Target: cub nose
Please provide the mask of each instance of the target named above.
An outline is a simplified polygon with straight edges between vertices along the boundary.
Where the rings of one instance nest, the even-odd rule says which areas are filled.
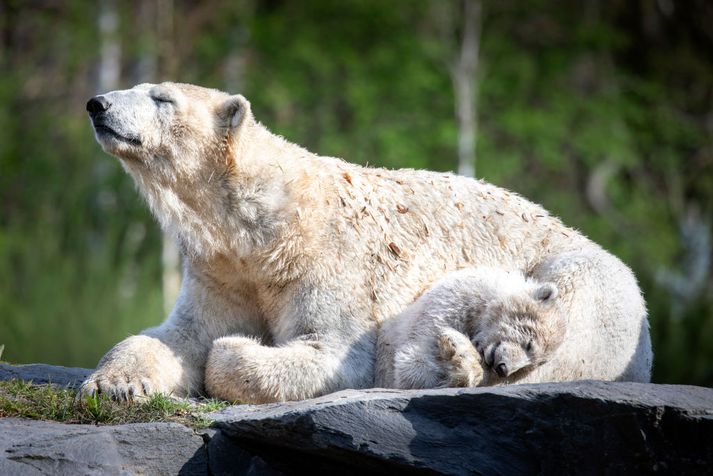
[[[106,111],[110,107],[111,103],[103,96],[99,95],[92,98],[88,101],[86,105],[86,109],[92,117],[100,113]]]
[[[507,377],[508,375],[508,369],[506,364],[505,363],[501,363],[496,366],[495,370],[498,375],[502,378]]]

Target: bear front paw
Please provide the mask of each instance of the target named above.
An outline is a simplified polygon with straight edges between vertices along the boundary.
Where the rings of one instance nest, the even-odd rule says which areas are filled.
[[[262,347],[258,341],[249,337],[237,336],[219,338],[215,340],[208,356],[205,373],[205,385],[207,393],[212,397],[235,402],[256,402],[271,401],[268,397],[260,393],[260,380],[267,374],[262,368],[262,364],[265,359],[260,359],[260,355],[265,357],[266,349]]]
[[[150,377],[140,376],[136,376],[132,377],[122,371],[116,372],[109,370],[100,370],[91,375],[82,385],[79,391],[79,397],[83,398],[96,395],[104,395],[113,399],[126,401],[149,396],[155,393],[166,393],[159,391],[159,387]]]
[[[156,393],[171,394],[188,392],[181,383],[182,379],[186,380],[186,373],[173,353],[157,339],[149,336],[133,336],[119,343],[103,358],[95,372],[80,387],[78,398],[101,394],[116,400],[129,400],[145,397]]]

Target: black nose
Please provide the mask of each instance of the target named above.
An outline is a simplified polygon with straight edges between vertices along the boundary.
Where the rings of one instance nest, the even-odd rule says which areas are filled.
[[[495,370],[499,377],[506,377],[508,374],[508,369],[506,364],[505,363],[501,363],[496,366]]]
[[[92,117],[100,113],[105,111],[109,108],[111,104],[105,97],[100,95],[92,98],[88,101],[86,105],[86,109]]]

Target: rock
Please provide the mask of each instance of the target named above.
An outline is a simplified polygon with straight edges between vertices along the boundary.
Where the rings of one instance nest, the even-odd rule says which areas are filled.
[[[709,474],[713,459],[713,389],[688,386],[583,381],[579,382],[521,385],[492,388],[404,391],[377,389],[344,391],[308,401],[279,404],[234,406],[209,416],[217,421],[213,429],[196,431],[174,423],[153,423],[112,426],[71,425],[9,418],[0,420],[0,474],[235,474],[239,475],[316,474],[494,474],[556,474],[643,473]],[[29,378],[46,381],[70,383],[81,381],[90,370],[26,366],[0,366],[0,378]]]
[[[68,475],[89,474],[207,474],[207,451],[202,437],[190,429],[178,424],[166,423],[144,423],[113,426],[67,425],[56,423],[8,418],[0,420],[0,474],[64,474]]]
[[[71,425],[49,422],[8,418],[0,420],[0,475],[116,475],[143,474],[220,475],[227,474],[275,476],[283,474],[272,469],[262,458],[252,455],[216,430],[194,431],[182,425],[173,423],[140,423],[111,426]]]
[[[216,427],[243,447],[284,471],[339,471],[341,475],[348,474],[409,472],[426,474],[647,473],[659,471],[683,474],[708,473],[713,462],[713,389],[685,386],[583,381],[579,382],[508,386],[495,388],[429,390],[425,391],[351,390],[308,401],[274,405],[231,407],[213,416],[217,421]]]
[[[36,384],[46,384],[50,383],[64,387],[77,387],[91,374],[92,369],[77,368],[47,365],[45,364],[34,364],[20,365],[16,366],[7,364],[0,364],[0,381],[15,379],[27,381],[31,381]]]
[[[242,448],[220,431],[213,429],[207,442],[207,452],[209,457],[207,470],[205,474],[218,475],[223,475],[278,476],[286,474],[276,470],[262,458],[254,455]]]

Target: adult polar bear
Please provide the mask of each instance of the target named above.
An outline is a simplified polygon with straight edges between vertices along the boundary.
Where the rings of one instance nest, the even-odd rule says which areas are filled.
[[[425,171],[364,168],[334,158],[320,157],[271,133],[255,120],[245,97],[180,83],[146,84],[97,96],[86,103],[98,140],[105,151],[119,158],[165,231],[178,242],[184,257],[184,279],[176,306],[164,323],[118,343],[103,359],[81,389],[83,394],[102,393],[121,399],[158,392],[185,395],[207,390],[210,395],[231,400],[265,402],[308,398],[340,389],[369,387],[380,381],[375,362],[378,323],[398,313],[432,283],[449,271],[477,264],[538,274],[543,266],[564,271],[547,277],[571,288],[566,340],[548,365],[550,380],[595,379],[649,381],[651,358],[646,309],[634,276],[624,264],[538,206],[501,188],[468,178]]]

